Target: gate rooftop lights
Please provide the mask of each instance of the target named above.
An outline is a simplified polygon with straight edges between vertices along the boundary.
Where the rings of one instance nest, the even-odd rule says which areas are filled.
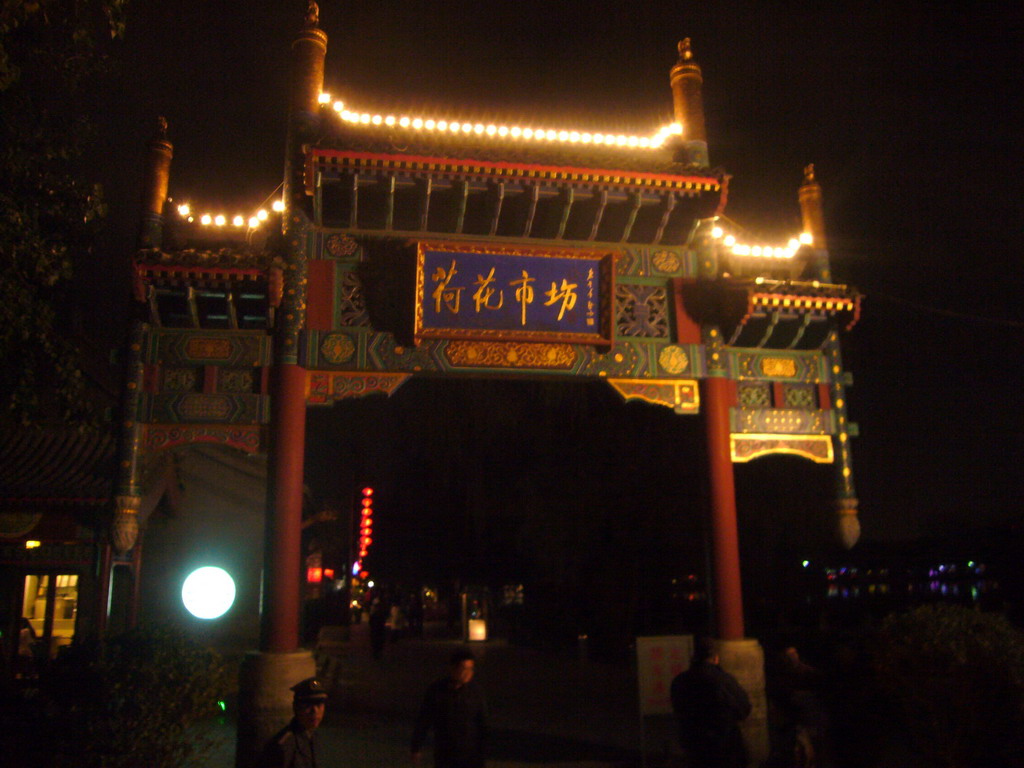
[[[236,592],[235,583],[229,574],[219,567],[205,566],[194,571],[185,579],[182,589],[182,600],[187,610],[194,616],[201,619],[216,619],[228,611],[234,602]]]

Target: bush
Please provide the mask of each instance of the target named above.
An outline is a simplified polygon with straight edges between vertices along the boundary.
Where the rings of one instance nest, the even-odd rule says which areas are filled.
[[[875,650],[875,669],[879,686],[895,709],[894,735],[923,756],[929,765],[953,768],[999,768],[1024,765],[1024,635],[1012,627],[1005,618],[957,606],[929,605],[885,619]]]
[[[17,711],[25,742],[19,746],[20,754],[37,753],[30,764],[87,768],[159,768],[198,764],[210,743],[201,737],[195,727],[218,711],[217,704],[227,690],[228,678],[225,665],[216,652],[203,648],[169,625],[137,628],[109,639],[103,649],[78,647],[57,661],[40,679],[40,688],[33,696],[23,696]]]

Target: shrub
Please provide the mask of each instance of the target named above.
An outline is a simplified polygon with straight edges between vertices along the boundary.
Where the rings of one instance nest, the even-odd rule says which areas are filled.
[[[875,667],[879,686],[895,708],[897,737],[906,740],[931,766],[999,768],[1024,765],[1024,636],[1003,617],[950,605],[928,605],[886,619],[875,647]]]
[[[25,722],[41,765],[72,766],[83,768],[160,768],[196,764],[211,744],[198,733],[197,725],[217,712],[217,701],[223,697],[228,683],[225,665],[216,653],[193,642],[180,631],[168,626],[147,626],[110,638],[102,649],[79,647],[57,661],[41,679],[38,695],[23,700],[19,718]]]

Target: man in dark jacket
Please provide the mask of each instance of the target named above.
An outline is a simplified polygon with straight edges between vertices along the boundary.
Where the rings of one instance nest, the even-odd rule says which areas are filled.
[[[690,668],[677,676],[672,682],[670,691],[673,709],[678,722],[681,746],[689,752],[695,768],[746,768],[747,753],[738,724],[752,712],[748,695],[734,677],[720,667],[718,654],[710,640],[703,639],[697,644]]]
[[[448,675],[435,682],[427,689],[413,733],[411,747],[413,762],[419,765],[423,743],[429,730],[434,730],[434,768],[484,768],[484,745],[486,734],[486,706],[482,690],[473,680],[475,669],[475,657],[469,650],[458,650],[451,656]]]
[[[293,686],[293,718],[284,728],[272,737],[265,747],[262,755],[261,768],[318,768],[314,735],[323,718],[327,694],[321,682],[315,678],[309,678]]]

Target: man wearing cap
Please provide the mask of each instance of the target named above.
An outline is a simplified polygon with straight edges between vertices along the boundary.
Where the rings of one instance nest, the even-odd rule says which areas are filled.
[[[293,686],[293,717],[286,727],[272,737],[265,747],[261,764],[262,768],[318,768],[314,735],[323,718],[327,694],[321,682],[314,677],[302,681]]]

